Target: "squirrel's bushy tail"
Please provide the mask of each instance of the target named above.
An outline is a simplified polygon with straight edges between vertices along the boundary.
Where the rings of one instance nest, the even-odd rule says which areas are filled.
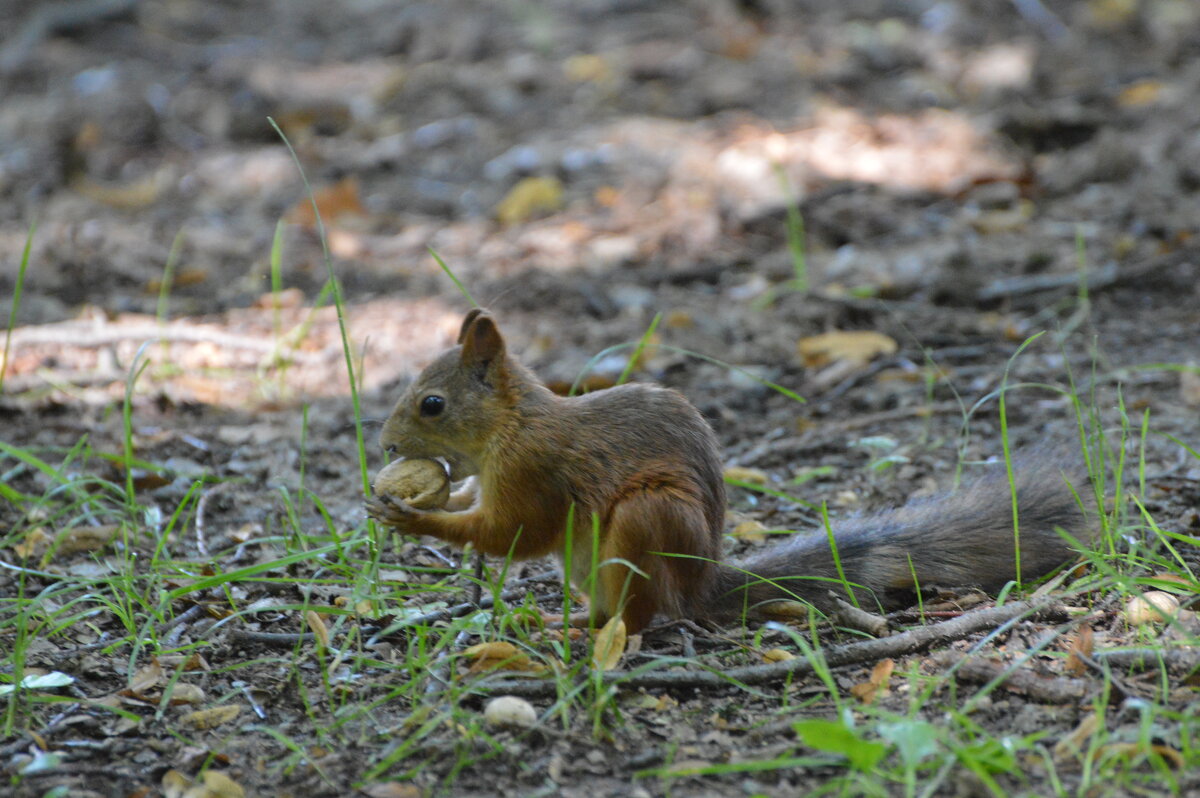
[[[852,518],[833,524],[833,537],[842,570],[862,607],[892,609],[910,603],[914,586],[979,586],[992,593],[1017,576],[1018,551],[1022,579],[1034,579],[1070,560],[1073,551],[1056,529],[1061,529],[1077,540],[1089,540],[1086,517],[1075,494],[1086,495],[1084,474],[1076,467],[1040,454],[1019,458],[1014,464],[1020,537],[1014,535],[1011,489],[1003,468],[995,468],[951,494],[914,501],[895,510]],[[748,612],[764,602],[801,598],[823,608],[830,604],[830,594],[846,596],[826,531],[816,530],[719,568],[716,590],[709,603],[713,616],[726,618]]]

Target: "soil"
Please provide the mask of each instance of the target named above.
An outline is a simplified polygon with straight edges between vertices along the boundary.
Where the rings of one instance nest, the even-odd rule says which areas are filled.
[[[340,324],[348,330],[373,471],[377,429],[402,385],[452,341],[468,302],[429,254],[433,248],[475,299],[496,313],[514,351],[550,383],[569,385],[586,370],[598,388],[625,369],[629,344],[663,315],[633,378],[670,385],[690,397],[716,429],[728,464],[759,470],[772,486],[841,515],[895,505],[950,485],[959,462],[1001,454],[998,389],[1007,385],[1004,425],[1015,447],[1056,440],[1079,449],[1075,391],[1116,452],[1140,461],[1124,474],[1160,528],[1196,534],[1200,501],[1198,342],[1200,305],[1200,6],[1189,0],[1118,2],[656,2],[609,0],[531,4],[470,2],[83,2],[69,15],[55,4],[18,0],[0,54],[0,297],[15,293],[26,240],[32,239],[0,400],[4,442],[57,461],[80,441],[120,462],[125,437],[121,404],[136,372],[131,405],[135,456],[166,471],[138,473],[139,503],[169,515],[204,476],[203,519],[189,513],[172,545],[174,556],[203,563],[210,552],[240,552],[224,568],[281,555],[260,539],[296,523],[313,536],[363,528],[362,482]],[[628,696],[602,736],[582,712],[565,727],[496,735],[497,748],[447,732],[384,772],[432,794],[802,795],[843,771],[831,764],[676,779],[635,778],[649,767],[767,760],[802,749],[789,722],[834,713],[816,678],[754,690],[650,690]],[[22,796],[66,784],[74,795],[153,795],[168,772],[221,766],[253,795],[347,795],[414,708],[383,703],[349,739],[317,733],[335,722],[336,706],[311,707],[281,674],[280,650],[185,623],[175,642],[204,641],[209,697],[252,690],[263,713],[254,723],[179,736],[152,705],[131,725],[79,710],[42,739],[68,753],[68,769],[21,785]],[[148,652],[88,648],[108,631],[80,620],[79,633],[36,642],[28,664],[87,674],[78,687],[92,698],[123,689]],[[976,707],[975,722],[992,735],[1066,737],[1090,712],[1103,680],[1090,674],[1085,698],[1053,705],[1001,688]],[[798,343],[829,330],[881,332],[897,345],[864,363],[801,356]],[[803,502],[734,490],[731,512],[772,529],[810,529],[817,517]],[[742,632],[665,627],[626,663],[726,649]],[[458,554],[425,541],[387,549],[382,566],[457,562]],[[1054,625],[1029,622],[989,645],[1010,662]],[[1105,647],[1129,640],[1113,605],[1098,601],[1092,626]],[[49,491],[48,477],[5,459],[6,481],[27,494]],[[1137,710],[1118,701],[1106,721],[1114,739],[1138,738]],[[728,661],[745,665],[791,637],[769,629]],[[1003,788],[1044,795],[1047,771],[1035,767]],[[943,782],[946,795],[987,792],[965,768]],[[248,624],[256,632],[296,632],[295,613]],[[869,678],[870,663],[833,671],[843,691]],[[96,455],[81,470],[123,484],[126,475]],[[896,673],[938,669],[925,652],[897,659]],[[28,527],[14,504],[0,508],[0,534]],[[1195,730],[1182,681],[1165,700]],[[332,309],[323,238],[346,310]],[[802,219],[805,282],[797,286],[797,219]],[[1200,791],[1196,770],[1174,774],[1183,792]],[[510,580],[550,570],[539,562],[516,566]],[[903,716],[908,698],[898,691],[881,701]],[[0,595],[15,596],[16,576],[0,576]],[[308,688],[318,692],[321,669],[303,668]],[[306,752],[302,764],[276,767],[293,749]],[[763,384],[764,379],[804,396],[803,404]],[[1179,747],[1180,726],[1155,739]],[[1078,786],[1081,774],[1066,767],[1056,777]],[[322,212],[318,224],[297,160]],[[366,670],[380,692],[388,669]],[[35,732],[54,712],[35,708]]]

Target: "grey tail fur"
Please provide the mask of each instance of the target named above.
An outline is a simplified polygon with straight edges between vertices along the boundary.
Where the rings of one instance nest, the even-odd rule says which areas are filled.
[[[1072,548],[1057,531],[1061,529],[1077,540],[1089,540],[1087,519],[1075,494],[1086,495],[1084,475],[1079,469],[1054,458],[1036,455],[1014,461],[1019,536],[1014,534],[1012,494],[1004,467],[997,467],[951,494],[914,501],[894,510],[851,518],[833,525],[833,540],[845,578],[863,608],[892,609],[912,604],[914,586],[977,586],[994,593],[1016,577],[1018,553],[1022,580],[1036,579],[1072,559]],[[764,550],[743,561],[720,565],[716,590],[709,603],[715,617],[728,617],[749,612],[764,602],[801,598],[823,608],[831,603],[830,593],[848,599],[825,530],[817,530]]]

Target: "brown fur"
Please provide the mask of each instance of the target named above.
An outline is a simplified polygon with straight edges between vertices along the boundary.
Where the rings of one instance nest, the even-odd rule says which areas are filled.
[[[590,584],[593,523],[599,527],[599,573],[589,588],[593,618],[599,622],[620,612],[631,634],[645,627],[657,614],[698,619],[731,617],[766,601],[794,596],[825,605],[838,576],[824,532],[771,548],[742,563],[719,565],[725,506],[725,489],[716,438],[696,409],[677,392],[650,385],[626,385],[574,398],[558,397],[507,352],[503,338],[489,314],[475,309],[465,317],[457,346],[437,358],[402,395],[383,427],[380,444],[390,452],[407,457],[444,457],[454,480],[478,476],[478,494],[466,509],[424,512],[381,498],[367,500],[371,516],[408,534],[433,536],[459,546],[469,543],[489,555],[527,558],[565,552],[569,518],[573,507],[571,580]],[[892,606],[897,592],[913,588],[913,571],[921,584],[979,585],[995,590],[1015,575],[1012,516],[1007,482],[981,481],[954,495],[839,524],[834,535],[844,572],[861,600]],[[1071,556],[1054,527],[1080,534],[1082,519],[1055,465],[1038,461],[1019,476],[1022,571],[1026,578],[1047,572]],[[434,417],[421,414],[422,401],[431,394],[444,398],[444,409]],[[455,496],[456,509],[471,499]]]
[[[833,525],[834,540],[845,578],[858,601],[865,606],[892,609],[909,604],[915,586],[978,586],[994,593],[1016,577],[1016,540],[1019,540],[1022,579],[1029,580],[1043,575],[1066,562],[1073,552],[1057,530],[1062,529],[1079,541],[1089,538],[1085,519],[1067,483],[1080,490],[1083,484],[1076,473],[1051,457],[1034,454],[1019,459],[1015,465],[1015,486],[1018,499],[1019,536],[1014,530],[1010,486],[1001,466],[962,487],[955,493],[917,501],[887,512],[848,519]],[[820,530],[797,537],[752,557],[720,571],[718,593],[739,598],[738,608],[724,601],[722,615],[768,601],[799,596],[820,606],[829,604],[831,594],[846,597],[848,588],[841,583],[826,531]],[[755,574],[759,579],[748,578],[741,570]]]

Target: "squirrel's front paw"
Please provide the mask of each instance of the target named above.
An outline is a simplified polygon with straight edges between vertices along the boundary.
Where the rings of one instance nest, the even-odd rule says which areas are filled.
[[[384,495],[372,495],[365,500],[365,507],[369,517],[385,525],[402,529],[416,516],[421,514],[421,511],[416,510],[400,500]]]

